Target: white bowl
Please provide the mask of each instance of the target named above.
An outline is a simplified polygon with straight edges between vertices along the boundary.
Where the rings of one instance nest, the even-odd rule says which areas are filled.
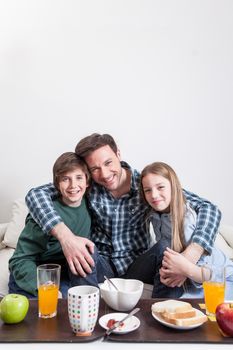
[[[113,282],[119,290],[118,292],[107,280],[102,284],[100,286],[101,297],[102,297],[108,306],[115,310],[120,311],[128,311],[134,308],[141,296],[143,291],[143,283],[139,280],[131,279],[111,278],[112,282]]]

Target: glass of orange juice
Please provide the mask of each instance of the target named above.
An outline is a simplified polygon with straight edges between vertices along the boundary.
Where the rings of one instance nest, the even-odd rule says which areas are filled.
[[[61,266],[57,264],[44,264],[37,267],[37,276],[38,298],[38,313],[39,317],[44,318],[51,318],[57,315],[57,311],[58,295],[60,283]]]
[[[204,265],[206,266],[202,266],[202,281],[204,292],[205,303],[206,309],[206,314],[210,316],[215,316],[216,307],[220,304],[224,302],[225,290],[225,267],[221,267],[213,265]]]

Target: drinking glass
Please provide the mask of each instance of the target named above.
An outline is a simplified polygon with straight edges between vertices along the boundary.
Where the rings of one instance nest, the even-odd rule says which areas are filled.
[[[45,264],[37,266],[37,276],[38,298],[38,313],[39,317],[44,318],[51,318],[56,316],[57,312],[58,294],[60,283],[60,278],[61,266],[57,264]]]
[[[215,316],[216,307],[220,304],[224,302],[225,286],[225,267],[221,267],[213,265],[204,265],[206,266],[202,266],[202,280],[204,292],[204,296],[206,309],[206,314],[210,316]]]

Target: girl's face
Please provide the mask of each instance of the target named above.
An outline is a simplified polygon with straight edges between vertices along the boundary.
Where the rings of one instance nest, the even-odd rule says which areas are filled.
[[[142,182],[143,191],[147,202],[155,211],[162,212],[170,212],[171,192],[171,186],[170,181],[165,178],[162,176],[151,173],[143,177]]]

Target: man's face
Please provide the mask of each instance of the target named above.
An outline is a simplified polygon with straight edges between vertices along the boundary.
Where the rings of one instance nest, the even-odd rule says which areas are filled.
[[[121,183],[122,173],[122,169],[120,161],[120,153],[115,154],[108,144],[92,152],[89,156],[85,157],[86,164],[87,164],[91,174],[93,180],[100,185],[104,186],[107,190],[112,191],[116,191],[119,187]]]
[[[76,207],[80,205],[84,194],[88,185],[87,182],[86,176],[82,169],[80,168],[76,168],[75,170],[67,172],[62,175],[59,180],[59,189],[62,196],[62,200],[66,205]]]

